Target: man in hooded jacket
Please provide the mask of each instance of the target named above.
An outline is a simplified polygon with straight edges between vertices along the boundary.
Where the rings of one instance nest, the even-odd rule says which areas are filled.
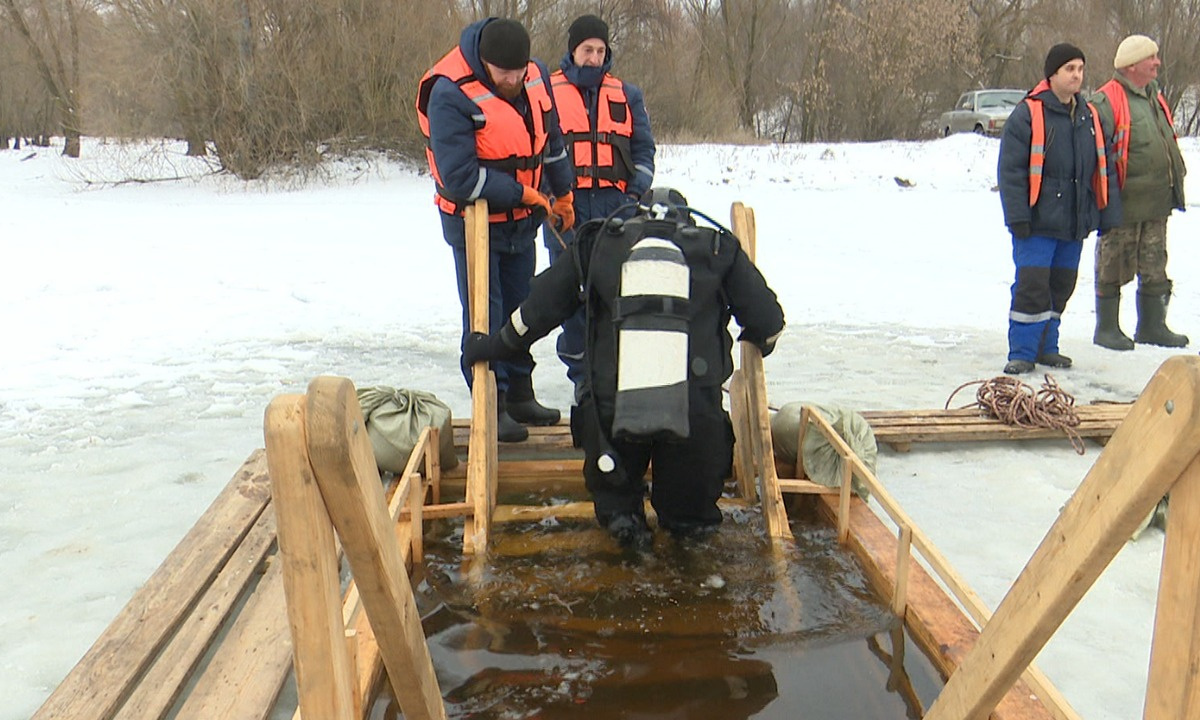
[[[568,154],[575,173],[574,209],[577,227],[590,219],[607,217],[623,205],[631,206],[653,183],[656,149],[642,92],[639,88],[610,74],[613,58],[608,26],[601,18],[591,14],[579,16],[568,28],[568,47],[557,71],[551,77],[551,84]],[[567,367],[568,377],[579,389],[583,378],[584,320],[581,312],[564,321],[557,343],[557,353]],[[551,261],[555,261],[575,239],[574,229],[563,233],[548,227],[543,233]]]
[[[416,102],[421,128],[428,141],[427,158],[435,184],[444,238],[453,251],[462,314],[463,338],[470,332],[464,209],[480,197],[489,201],[489,326],[496,330],[526,296],[536,265],[535,235],[543,219],[551,216],[565,230],[573,226],[572,176],[549,83],[549,71],[541,62],[530,58],[530,36],[521,24],[511,19],[486,18],[464,28],[459,43],[422,77]],[[535,398],[532,383],[533,360],[528,355],[495,365],[498,407],[498,438],[503,441],[522,441],[529,435],[523,424],[549,425],[559,421],[559,411],[543,407]],[[461,365],[469,387],[472,378],[469,364]],[[552,193],[553,201],[541,193],[543,185]]]

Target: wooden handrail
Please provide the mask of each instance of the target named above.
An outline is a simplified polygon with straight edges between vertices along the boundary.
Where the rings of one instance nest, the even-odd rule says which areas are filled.
[[[839,498],[838,521],[839,542],[845,543],[849,532],[849,511],[853,478],[857,477],[867,486],[875,500],[897,527],[898,543],[902,549],[898,558],[896,587],[891,606],[898,616],[903,617],[903,613],[897,609],[907,606],[902,596],[906,588],[911,551],[903,549],[906,545],[915,549],[980,629],[987,624],[991,615],[985,604],[930,540],[917,526],[886,489],[824,417],[806,406],[802,408],[797,448],[798,455],[802,450],[807,427],[810,421],[834,448],[842,459],[843,475]],[[1082,720],[1054,684],[1031,662],[1022,677],[1043,701],[1048,710],[1059,720]]]

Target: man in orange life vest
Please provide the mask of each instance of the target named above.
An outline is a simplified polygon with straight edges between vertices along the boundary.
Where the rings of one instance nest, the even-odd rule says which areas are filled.
[[[417,99],[418,119],[428,141],[427,157],[436,188],[435,201],[440,211],[444,238],[453,250],[462,315],[463,338],[470,332],[463,209],[481,197],[488,201],[490,215],[489,324],[496,331],[528,295],[536,261],[536,234],[542,220],[550,217],[565,231],[573,225],[572,176],[550,87],[548,68],[530,57],[530,37],[521,24],[511,19],[486,18],[463,29],[459,43],[422,78]],[[544,407],[535,399],[532,382],[533,359],[528,355],[495,365],[498,395],[498,438],[503,441],[522,441],[529,435],[523,424],[551,425],[560,419],[560,411]],[[470,386],[472,369],[464,363],[462,370]],[[553,193],[553,202],[538,190],[544,185]]]
[[[1005,222],[1012,234],[1014,264],[1016,269],[1009,315],[1009,353],[1003,372],[1016,375],[1032,371],[1036,363],[1057,368],[1069,368],[1073,361],[1059,350],[1059,327],[1063,311],[1075,287],[1083,239],[1098,227],[1106,230],[1120,223],[1120,202],[1099,122],[1081,93],[1085,59],[1081,49],[1065,42],[1051,48],[1044,63],[1044,79],[1016,106],[1005,124],[999,154],[998,177]]]
[[[652,186],[656,148],[641,89],[608,74],[614,62],[607,23],[595,15],[581,15],[568,28],[568,50],[550,80],[566,145],[575,173],[574,207],[577,227],[594,218],[604,218],[625,204],[631,216],[637,199]],[[557,341],[557,353],[567,367],[568,376],[579,390],[584,374],[584,319],[582,310],[565,321]],[[544,236],[552,264],[574,240],[574,231],[558,234],[546,229]]]
[[[1143,35],[1130,35],[1119,44],[1114,60],[1115,76],[1092,97],[1104,129],[1113,146],[1122,202],[1123,223],[1100,236],[1095,252],[1096,325],[1094,343],[1115,350],[1132,350],[1135,342],[1172,347],[1187,346],[1188,336],[1171,331],[1165,324],[1166,312],[1173,285],[1167,274],[1166,224],[1173,209],[1185,209],[1184,187],[1185,165],[1175,136],[1171,112],[1156,80],[1161,63],[1156,42]],[[1132,340],[1119,327],[1120,288],[1136,276],[1138,280],[1137,303],[1138,324]]]

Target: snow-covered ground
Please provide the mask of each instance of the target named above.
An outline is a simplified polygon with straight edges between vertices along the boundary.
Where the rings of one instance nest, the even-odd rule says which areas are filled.
[[[0,151],[0,369],[0,578],[0,720],[28,718],[196,519],[252,450],[262,445],[262,413],[274,395],[302,391],[316,374],[347,375],[360,386],[382,384],[431,390],[465,416],[470,402],[457,368],[459,313],[450,254],[441,238],[429,178],[401,165],[377,160],[341,163],[307,185],[284,179],[251,183],[211,175],[177,146],[90,143],[79,161],[64,160],[55,149]],[[724,221],[733,200],[756,209],[760,263],[787,311],[789,330],[766,365],[772,404],[803,400],[873,409],[941,407],[960,384],[997,375],[1005,361],[1011,249],[994,188],[997,141],[965,134],[932,142],[741,147],[714,145],[660,147],[658,182],[679,188],[695,206]],[[1065,441],[922,446],[905,455],[881,449],[878,475],[990,606],[995,607],[1099,452],[1097,445],[1079,457]],[[1126,547],[1039,657],[1041,666],[1087,720],[1124,720],[1141,715],[1163,535],[1154,529]],[[1119,354],[1093,346],[1092,247],[1088,239],[1075,298],[1064,315],[1062,348],[1077,365],[1054,376],[1080,402],[1134,399],[1171,350],[1145,347]],[[1194,210],[1171,220],[1172,326],[1200,340],[1200,220]],[[539,397],[565,410],[571,392],[550,340],[535,347]],[[1200,169],[1200,141],[1182,141],[1190,166]],[[1133,296],[1124,299],[1126,331],[1133,332]],[[1187,188],[1195,209],[1200,190],[1194,171]]]

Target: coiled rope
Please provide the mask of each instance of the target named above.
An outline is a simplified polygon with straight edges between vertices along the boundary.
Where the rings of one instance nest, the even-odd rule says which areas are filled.
[[[992,417],[1012,426],[1027,428],[1044,428],[1062,430],[1067,436],[1078,454],[1083,455],[1085,450],[1082,440],[1075,428],[1081,423],[1075,409],[1075,398],[1060,387],[1050,374],[1045,374],[1043,386],[1038,390],[1014,377],[1002,376],[965,383],[954,390],[947,399],[945,408],[949,409],[951,402],[957,393],[967,387],[978,385],[975,402],[962,407],[983,409]]]

